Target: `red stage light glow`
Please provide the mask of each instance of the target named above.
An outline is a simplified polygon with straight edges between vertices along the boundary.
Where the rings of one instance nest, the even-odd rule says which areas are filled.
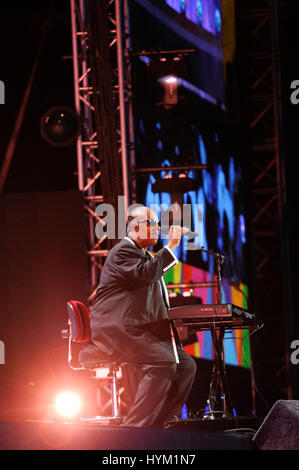
[[[72,392],[61,392],[56,396],[55,407],[57,412],[61,415],[67,417],[72,417],[76,415],[79,411],[81,406],[80,399],[80,397],[76,394]]]

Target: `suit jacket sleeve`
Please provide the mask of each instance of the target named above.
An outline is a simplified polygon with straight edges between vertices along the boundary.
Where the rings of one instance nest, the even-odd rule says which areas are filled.
[[[150,284],[157,281],[170,269],[175,265],[178,261],[172,252],[164,248],[158,251],[153,259],[149,260],[141,250],[136,250],[135,247],[124,247],[117,251],[115,258],[115,265],[116,265],[119,277],[124,281],[128,282],[129,281],[138,286]]]

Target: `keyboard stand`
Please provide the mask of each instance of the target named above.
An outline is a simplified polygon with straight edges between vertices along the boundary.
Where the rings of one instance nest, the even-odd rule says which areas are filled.
[[[225,364],[223,340],[224,338],[225,329],[222,327],[217,331],[213,325],[211,328],[211,332],[215,353],[215,360],[212,373],[212,381],[210,385],[210,390],[208,402],[210,410],[211,416],[213,416],[213,411],[217,411],[220,416],[222,414],[218,412],[223,410],[223,415],[228,414],[233,416],[233,408],[228,384]],[[222,304],[222,284],[221,267],[224,262],[224,256],[218,253],[212,253],[215,259],[217,275],[217,289],[216,296],[218,305]]]
[[[212,327],[211,332],[215,353],[215,358],[212,373],[212,380],[210,386],[210,391],[208,401],[210,415],[213,416],[213,412],[215,412],[222,417],[221,414],[233,416],[233,409],[231,397],[228,384],[225,364],[223,342],[225,329],[223,327],[217,330]]]

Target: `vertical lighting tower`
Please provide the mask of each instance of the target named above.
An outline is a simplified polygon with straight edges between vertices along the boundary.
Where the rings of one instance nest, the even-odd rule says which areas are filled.
[[[90,0],[70,0],[72,35],[74,90],[76,111],[82,122],[82,130],[77,140],[78,189],[83,193],[87,235],[86,250],[88,269],[88,301],[92,301],[96,292],[100,273],[109,250],[116,241],[108,238],[106,231],[100,239],[95,233],[96,224],[102,224],[104,231],[107,225],[106,216],[102,217],[96,207],[103,203],[112,205],[117,217],[118,203],[118,196],[124,196],[124,210],[126,210],[131,200],[128,171],[129,165],[134,166],[134,147],[129,52],[129,26],[127,1],[113,0],[97,2]]]
[[[267,338],[260,346],[259,358],[262,358],[263,367],[273,379],[272,383],[260,373],[264,394],[274,401],[280,398],[290,398],[290,390],[287,377],[289,372],[286,341],[287,317],[288,313],[284,296],[286,295],[284,282],[286,278],[284,248],[287,239],[283,233],[284,215],[286,204],[286,188],[284,170],[284,155],[282,143],[282,103],[279,34],[279,13],[277,0],[248,0],[246,4],[243,27],[247,33],[248,57],[249,61],[248,96],[250,127],[249,141],[252,170],[251,174],[252,222],[253,241],[255,246],[255,272],[257,283],[257,303],[254,307],[265,319],[268,330],[263,333],[271,338],[266,348]]]

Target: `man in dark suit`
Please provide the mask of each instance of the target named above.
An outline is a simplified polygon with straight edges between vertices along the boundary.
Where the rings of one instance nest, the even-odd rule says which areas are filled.
[[[169,306],[167,290],[162,276],[178,262],[173,252],[180,242],[182,235],[189,230],[178,226],[171,226],[167,245],[161,249],[153,256],[147,251],[148,247],[155,245],[158,241],[159,227],[156,213],[147,207],[136,207],[129,217],[127,236],[110,250],[101,273],[100,282],[91,313],[91,342],[94,347],[107,354],[113,359],[122,360],[137,366],[142,375],[136,394],[135,399],[123,424],[127,426],[146,427],[160,427],[173,416],[179,417],[181,409],[189,395],[196,371],[195,361],[185,353],[180,343],[174,326],[169,320],[167,310]]]

